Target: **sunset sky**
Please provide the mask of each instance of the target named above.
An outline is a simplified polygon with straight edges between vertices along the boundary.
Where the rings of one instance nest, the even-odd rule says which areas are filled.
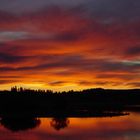
[[[140,0],[0,0],[0,90],[7,89],[14,85],[21,86],[28,88],[60,90],[71,90],[69,89],[79,90],[87,88],[94,88],[98,87],[107,88],[140,88]]]

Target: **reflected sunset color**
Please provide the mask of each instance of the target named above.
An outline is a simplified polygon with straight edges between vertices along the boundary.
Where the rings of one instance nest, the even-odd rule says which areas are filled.
[[[47,140],[45,139],[54,140],[62,140],[66,139],[71,140],[76,140],[80,139],[85,140],[132,140],[138,140],[140,136],[140,113],[131,113],[131,114],[127,116],[113,117],[91,118],[75,118],[59,119],[62,124],[62,121],[67,123],[67,127],[60,127],[60,129],[56,129],[56,128],[52,126],[52,122],[55,119],[51,118],[42,118],[40,119],[41,123],[39,126],[34,128],[35,129],[30,129],[14,132],[3,127],[3,125],[0,126],[0,138],[3,140],[10,140],[8,139],[17,140],[31,140],[29,139],[36,140]]]

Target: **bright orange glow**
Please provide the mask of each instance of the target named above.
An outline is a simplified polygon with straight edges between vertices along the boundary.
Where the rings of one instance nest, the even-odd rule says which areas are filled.
[[[80,90],[86,88],[102,87],[103,88],[138,88],[140,85],[140,75],[139,77],[140,64],[139,60],[140,48],[139,46],[140,42],[139,36],[140,20],[137,18],[132,21],[132,16],[125,21],[121,20],[117,17],[109,17],[98,15],[91,16],[87,11],[79,11],[82,9],[72,10],[66,7],[50,6],[47,10],[42,8],[25,13],[16,13],[0,12],[0,82],[1,86],[0,89],[8,89],[12,86],[16,85],[31,88],[35,88],[58,90],[71,90],[69,89]]]

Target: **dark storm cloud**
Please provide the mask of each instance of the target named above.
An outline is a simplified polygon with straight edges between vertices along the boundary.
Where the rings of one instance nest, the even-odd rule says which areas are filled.
[[[70,0],[46,0],[48,1],[44,0],[38,0],[40,1],[36,0],[15,0],[11,1],[7,0],[1,0],[1,4],[0,9],[1,9],[9,11],[17,12],[20,11],[18,12],[34,11],[42,8],[45,7],[53,5],[64,6],[71,6],[78,5],[85,2],[85,0],[75,0],[77,1],[73,0],[69,1]]]
[[[17,62],[26,61],[24,60],[28,58],[21,56],[16,56],[8,54],[0,53],[0,62],[3,63],[19,63]]]
[[[140,8],[139,9],[140,5],[140,1],[138,0],[93,0],[90,5],[86,4],[88,5],[88,10],[92,10],[89,12],[91,12],[93,16],[100,17],[106,17],[113,18],[117,17],[120,18],[118,17],[127,18],[139,18]]]
[[[124,52],[128,55],[131,56],[132,55],[133,56],[137,55],[135,56],[140,55],[140,45],[136,45],[138,46],[134,46],[129,48]]]
[[[70,0],[72,1],[66,0],[44,0],[15,0],[11,1],[7,0],[1,0],[0,10],[4,10],[6,11],[18,13],[22,12],[31,11],[37,11],[42,8],[46,7],[55,6],[68,8],[72,9],[76,7],[77,7],[77,9],[82,7],[83,11],[88,13],[90,15],[98,17],[109,17],[113,18],[114,17],[133,18],[139,18],[140,8],[140,1],[138,0]]]

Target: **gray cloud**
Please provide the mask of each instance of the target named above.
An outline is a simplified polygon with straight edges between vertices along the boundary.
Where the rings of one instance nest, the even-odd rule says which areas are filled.
[[[0,42],[10,41],[17,40],[26,39],[28,37],[28,33],[24,32],[20,31],[22,32],[17,31],[19,32],[14,31],[16,32],[7,31],[4,31],[0,32]]]
[[[81,55],[76,55],[66,54],[62,56],[60,55],[52,56],[54,55],[48,56],[37,56],[31,57],[31,59],[33,59],[37,57],[39,60],[43,60],[41,64],[37,63],[36,66],[21,66],[17,68],[11,67],[0,67],[0,71],[8,70],[15,71],[38,71],[55,69],[59,68],[63,68],[70,69],[73,71],[77,72],[81,71],[88,72],[126,72],[130,72],[138,73],[140,70],[140,63],[133,61],[111,61],[107,59],[88,59]],[[1,59],[1,61],[13,62],[18,61],[22,61],[25,59],[31,60],[30,57],[25,58],[14,56],[15,57],[3,55]]]
[[[72,1],[66,0],[43,0],[15,0],[11,1],[7,0],[1,0],[0,10],[1,10],[18,13],[22,12],[31,11],[36,11],[45,7],[55,6],[69,8],[72,10],[74,8],[82,8],[84,12],[86,12],[90,15],[91,15],[95,17],[107,17],[111,18],[116,17],[131,18],[129,19],[135,18],[139,18],[140,8],[140,1],[138,0],[70,0]]]
[[[18,56],[4,53],[0,53],[0,62],[3,63],[17,63],[18,64],[20,62],[24,62],[24,61],[29,59],[31,57],[26,56],[28,57],[24,56]]]

